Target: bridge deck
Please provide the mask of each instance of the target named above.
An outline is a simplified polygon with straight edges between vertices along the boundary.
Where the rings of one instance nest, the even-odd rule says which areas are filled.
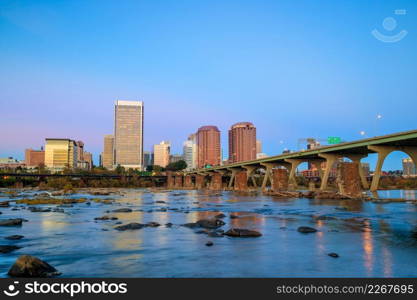
[[[287,159],[320,159],[319,154],[327,153],[344,155],[351,154],[364,154],[375,153],[367,147],[372,145],[379,146],[395,146],[400,147],[417,146],[417,130],[413,130],[387,135],[364,139],[351,142],[347,142],[329,146],[325,146],[315,149],[289,153],[248,161],[241,162],[208,168],[200,169],[189,173],[204,172],[215,170],[219,170],[236,167],[260,165],[262,163],[278,163],[283,162]]]

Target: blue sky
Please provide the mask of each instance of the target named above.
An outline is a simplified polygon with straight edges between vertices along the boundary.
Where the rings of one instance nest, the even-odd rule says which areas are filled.
[[[24,149],[29,147],[38,148],[43,145],[45,137],[67,137],[85,141],[86,148],[97,156],[102,150],[103,135],[113,132],[113,106],[116,99],[145,101],[145,151],[162,140],[171,140],[175,152],[179,152],[186,137],[203,125],[217,125],[222,132],[223,152],[227,154],[227,131],[234,122],[250,121],[255,124],[265,152],[270,155],[281,153],[284,148],[297,149],[298,138],[338,136],[347,141],[361,138],[359,132],[363,130],[368,137],[417,128],[416,116],[417,74],[416,1],[306,1],[168,1],[38,0],[34,1],[2,0],[0,6],[0,105],[2,124],[0,135],[0,157],[11,156],[22,158]],[[407,29],[408,35],[396,43],[383,43],[370,33],[374,28],[389,37]],[[399,169],[401,155],[391,155],[384,169]],[[382,23],[387,16],[397,20],[397,27],[389,32]],[[406,9],[406,15],[395,15],[395,9]],[[384,116],[378,122],[376,114]]]

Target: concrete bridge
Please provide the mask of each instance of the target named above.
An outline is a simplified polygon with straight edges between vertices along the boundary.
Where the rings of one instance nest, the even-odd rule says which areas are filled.
[[[263,173],[261,188],[276,191],[297,190],[296,173],[297,167],[304,162],[308,162],[314,165],[320,173],[320,190],[325,191],[328,186],[330,173],[336,162],[343,158],[348,158],[352,162],[342,162],[338,164],[338,187],[340,193],[349,192],[358,193],[357,189],[377,191],[380,179],[382,167],[385,159],[389,154],[395,151],[402,151],[409,155],[415,164],[417,164],[417,130],[415,130],[337,144],[304,151],[290,153],[259,159],[201,169],[189,172],[167,174],[167,186],[175,188],[202,188],[207,187],[214,190],[219,190],[226,188],[237,190],[248,190],[248,187],[259,188],[255,179],[256,170],[262,169],[259,173]],[[365,175],[360,160],[375,152],[379,156],[370,187]]]

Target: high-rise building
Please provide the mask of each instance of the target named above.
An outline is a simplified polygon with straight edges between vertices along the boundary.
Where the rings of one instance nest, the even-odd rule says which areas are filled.
[[[256,151],[257,155],[258,153],[262,153],[262,142],[260,140],[256,140]]]
[[[183,155],[177,154],[172,154],[174,155],[170,155],[170,163],[174,163],[184,159]]]
[[[114,145],[115,152],[114,159],[115,165],[119,165],[126,168],[143,169],[143,130],[144,108],[143,102],[139,101],[126,101],[118,100],[115,104],[115,122]]]
[[[196,138],[196,134],[191,134],[188,138],[188,140],[184,142],[183,147],[183,157],[187,165],[186,171],[187,170],[191,170],[196,168],[197,164],[197,149]]]
[[[83,157],[83,168],[86,169],[91,170],[93,167],[93,160],[92,153],[88,152],[84,152]]]
[[[64,168],[68,168],[72,169],[77,167],[77,146],[75,141],[70,139],[63,139],[47,138],[45,141],[45,165],[49,168],[55,170],[59,170]]]
[[[157,166],[165,167],[169,164],[170,160],[170,148],[171,146],[169,141],[163,141],[159,144],[154,145],[154,165],[159,165]]]
[[[208,165],[212,166],[221,165],[221,152],[220,137],[220,133],[219,129],[215,126],[203,126],[198,129],[196,136],[197,142],[197,167],[202,168]]]
[[[45,152],[43,149],[39,150],[27,149],[25,151],[25,161],[26,167],[30,168],[37,167],[40,165],[44,165],[45,163]]]
[[[75,142],[77,149],[77,167],[79,162],[80,163],[84,162],[84,143],[81,141],[77,141]]]
[[[252,160],[256,159],[257,150],[256,135],[256,127],[252,123],[248,122],[240,122],[231,126],[231,128],[229,131],[229,162],[233,163],[243,161]]]
[[[104,168],[109,169],[109,170],[114,168],[114,136],[112,135],[105,135],[104,138],[104,146],[102,156],[102,164]]]
[[[403,170],[403,176],[410,177],[412,177],[417,176],[417,173],[416,166],[413,162],[411,158],[406,158],[402,160]]]
[[[152,166],[153,164],[153,153],[150,151],[144,151],[144,168],[145,170],[148,166]]]

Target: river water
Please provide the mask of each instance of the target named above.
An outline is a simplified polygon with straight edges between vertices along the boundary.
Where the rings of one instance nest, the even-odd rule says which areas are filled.
[[[0,254],[0,277],[7,277],[7,271],[19,255],[28,254],[36,256],[48,262],[62,272],[62,277],[401,277],[417,277],[417,206],[414,201],[396,202],[379,202],[348,200],[281,199],[262,195],[244,195],[231,192],[187,191],[163,191],[157,192],[146,189],[122,189],[122,195],[96,196],[85,194],[75,194],[70,197],[104,198],[116,199],[114,204],[95,203],[80,203],[68,208],[64,208],[65,212],[31,212],[26,209],[12,210],[17,205],[12,202],[9,208],[0,208],[0,219],[23,218],[29,220],[20,227],[0,227],[0,245],[17,245],[23,248],[7,254]],[[242,228],[257,230],[264,235],[257,238],[209,237],[205,234],[197,234],[195,230],[179,225],[215,216],[220,213],[225,213],[223,229]],[[129,231],[114,230],[115,222],[127,223],[131,222],[146,223],[151,221],[159,222],[161,226]],[[416,200],[416,191],[380,191],[381,198],[394,198],[403,197],[410,200]],[[134,212],[109,214],[120,219],[112,221],[94,221],[95,217],[106,215],[106,211],[129,206]],[[298,226],[309,226],[318,229],[317,233],[303,234],[297,231]],[[24,235],[22,240],[10,241],[3,238],[15,234]],[[328,256],[329,252],[339,253],[339,259]],[[240,216],[236,219],[229,219],[230,213]],[[169,222],[174,224],[170,229],[163,225]],[[215,244],[210,247],[204,245],[210,240]],[[3,194],[0,201],[11,200]]]

